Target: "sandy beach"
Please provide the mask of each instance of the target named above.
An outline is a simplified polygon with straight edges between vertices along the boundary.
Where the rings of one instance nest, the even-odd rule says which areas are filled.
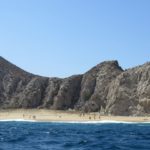
[[[122,116],[103,116],[98,113],[83,113],[71,111],[59,111],[40,109],[16,109],[14,110],[1,110],[0,113],[0,120],[19,120],[32,121],[51,122],[57,121],[60,122],[88,122],[105,121],[112,122],[110,121],[128,122],[150,122],[150,117],[147,116],[143,117]]]

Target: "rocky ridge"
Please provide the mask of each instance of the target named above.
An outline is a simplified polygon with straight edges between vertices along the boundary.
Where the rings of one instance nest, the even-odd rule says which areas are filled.
[[[120,67],[117,61],[106,61],[99,64],[84,74],[80,75],[75,75],[68,78],[60,79],[62,78],[53,78],[43,77],[29,73],[23,70],[1,57],[0,58],[0,109],[19,108],[42,108],[60,110],[64,110],[73,109],[85,112],[100,112],[101,114],[112,115],[137,115],[137,116],[150,114],[150,63],[146,63],[143,65],[135,67],[130,69],[124,70]]]

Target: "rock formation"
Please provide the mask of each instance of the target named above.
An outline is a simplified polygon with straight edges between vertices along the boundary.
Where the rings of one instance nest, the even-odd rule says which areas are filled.
[[[73,109],[86,112],[99,112],[108,115],[146,115],[150,114],[150,63],[145,63],[145,64],[131,69],[123,70],[119,65],[117,61],[106,61],[99,64],[84,74],[72,76],[68,78],[60,79],[62,78],[53,78],[43,77],[29,73],[23,70],[1,57],[0,58],[0,109],[17,108],[41,108],[63,110]]]

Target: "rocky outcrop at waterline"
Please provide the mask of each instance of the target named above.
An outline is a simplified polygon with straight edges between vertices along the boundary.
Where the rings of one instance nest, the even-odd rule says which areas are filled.
[[[120,67],[117,61],[106,61],[99,64],[87,72],[81,75],[75,75],[68,78],[53,78],[43,77],[29,73],[23,70],[1,57],[0,58],[0,109],[17,108],[42,108],[60,110],[64,110],[73,109],[85,112],[99,112],[103,114],[109,115],[141,115],[150,114],[150,63],[146,63],[143,65],[135,67],[130,69],[124,70]]]

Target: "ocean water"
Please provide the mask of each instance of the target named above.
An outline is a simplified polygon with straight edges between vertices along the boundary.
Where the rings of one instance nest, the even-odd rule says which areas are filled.
[[[27,122],[4,121],[0,123],[0,150],[150,150],[150,124],[148,123],[133,124],[129,123],[83,123],[49,123]]]

